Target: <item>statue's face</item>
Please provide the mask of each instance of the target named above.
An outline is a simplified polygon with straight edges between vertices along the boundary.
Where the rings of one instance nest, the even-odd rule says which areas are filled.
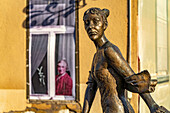
[[[90,14],[90,13],[86,15],[84,19],[85,30],[86,30],[88,35],[90,39],[94,41],[102,37],[102,36],[104,32],[104,26],[103,17],[102,19],[101,15],[94,14]]]

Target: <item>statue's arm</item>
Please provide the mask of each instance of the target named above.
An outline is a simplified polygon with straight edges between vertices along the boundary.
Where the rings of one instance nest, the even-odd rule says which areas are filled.
[[[88,85],[86,89],[84,101],[83,109],[82,113],[89,113],[91,106],[95,96],[97,89],[97,85],[94,81],[93,83],[91,82],[89,83],[88,84]]]
[[[120,74],[123,78],[128,77],[131,75],[135,74],[134,72],[129,65],[125,60],[120,51],[118,48],[119,47],[113,46],[109,47],[107,47],[104,52],[105,55],[107,60],[108,60],[108,62],[112,67],[113,68]]]
[[[156,103],[151,96],[150,93],[144,93],[147,92],[153,92],[155,87],[157,83],[157,81],[150,81],[150,76],[149,72],[145,70],[145,71],[135,74],[134,72],[129,65],[125,60],[121,54],[120,50],[116,47],[110,47],[106,49],[105,50],[105,55],[107,59],[109,64],[124,78],[127,83],[126,84],[126,89],[133,92],[139,93],[139,94],[145,102],[149,108],[151,112],[152,113],[158,113],[160,112],[165,113],[169,113],[169,111],[165,108],[156,104]],[[146,89],[144,88],[147,87]],[[142,89],[143,88],[145,89]],[[149,90],[146,90],[147,89]]]
[[[132,92],[138,93],[151,92],[153,91],[149,89],[155,89],[153,88],[149,88],[151,87],[155,87],[155,85],[152,85],[150,82],[150,75],[148,71],[144,71],[140,73],[135,74],[134,72],[126,61],[123,57],[119,49],[115,46],[111,46],[106,48],[104,53],[106,58],[107,59],[109,64],[117,73],[123,77],[126,83],[125,86],[125,88]]]

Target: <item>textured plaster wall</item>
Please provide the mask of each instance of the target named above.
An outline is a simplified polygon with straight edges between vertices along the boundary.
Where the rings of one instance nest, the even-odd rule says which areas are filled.
[[[25,18],[25,13],[24,15],[23,10],[26,5],[26,0],[16,0],[18,1],[12,0],[0,0],[0,16],[1,14],[0,21],[0,60],[1,58],[0,65],[0,112],[4,111],[8,111],[12,109],[24,109],[26,104],[26,86],[26,56],[26,52],[25,48],[26,40],[25,30],[22,26],[22,22],[23,22]]]
[[[91,70],[91,65],[93,57],[93,56],[96,51],[95,47],[92,41],[89,39],[87,34],[84,28],[83,17],[84,12],[89,8],[93,7],[106,8],[110,10],[110,15],[108,18],[108,27],[105,32],[106,37],[114,44],[118,46],[120,49],[122,53],[126,60],[127,48],[127,1],[125,0],[86,0],[87,5],[79,10],[79,28],[80,56],[80,96],[81,100],[80,101],[83,106],[83,103],[84,93],[87,85],[85,83],[87,82],[89,74],[90,68]],[[99,91],[96,96],[92,106],[91,113],[102,113],[100,98]]]
[[[25,83],[25,66],[26,68],[25,62],[26,58],[25,49],[25,40],[26,36],[25,34],[25,30],[22,26],[22,22],[24,21],[25,17],[24,13],[22,11],[25,6],[25,1],[21,0],[16,1],[6,0],[1,0],[0,3],[0,10],[1,14],[0,23],[0,37],[1,35],[0,42],[0,49],[1,47],[0,54],[1,61],[0,66],[0,70],[1,74],[0,79],[1,80],[0,85],[0,89],[24,89],[26,85],[24,85]]]

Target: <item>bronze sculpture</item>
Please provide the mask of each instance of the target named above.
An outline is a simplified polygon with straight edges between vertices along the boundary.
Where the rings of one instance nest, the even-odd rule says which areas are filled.
[[[156,81],[152,82],[151,81],[149,72],[146,70],[140,73],[135,74],[134,72],[125,60],[121,54],[119,48],[110,42],[109,42],[104,33],[108,25],[107,18],[109,15],[109,10],[105,9],[101,10],[100,8],[89,8],[84,14],[83,21],[84,19],[85,30],[86,30],[89,37],[94,43],[96,47],[97,51],[94,56],[92,65],[90,73],[87,84],[88,84],[85,95],[83,110],[83,113],[89,113],[94,98],[98,87],[101,95],[101,101],[103,112],[104,113],[134,113],[134,111],[130,104],[125,97],[124,93],[126,89],[132,92],[139,93],[140,95],[148,106],[151,112],[152,113],[165,112],[165,113],[169,112],[163,107],[158,106],[154,100],[152,98],[149,93],[154,91],[154,89],[157,83]]]

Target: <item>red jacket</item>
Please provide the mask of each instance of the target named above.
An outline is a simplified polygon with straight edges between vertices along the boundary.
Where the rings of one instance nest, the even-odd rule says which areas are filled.
[[[72,89],[73,85],[72,84],[72,80],[70,76],[66,73],[65,75],[61,76],[61,77],[58,75],[57,74],[55,78],[56,86],[56,95],[65,95],[72,96]],[[58,77],[59,77],[60,77],[59,79]],[[57,81],[57,77],[58,79]]]

